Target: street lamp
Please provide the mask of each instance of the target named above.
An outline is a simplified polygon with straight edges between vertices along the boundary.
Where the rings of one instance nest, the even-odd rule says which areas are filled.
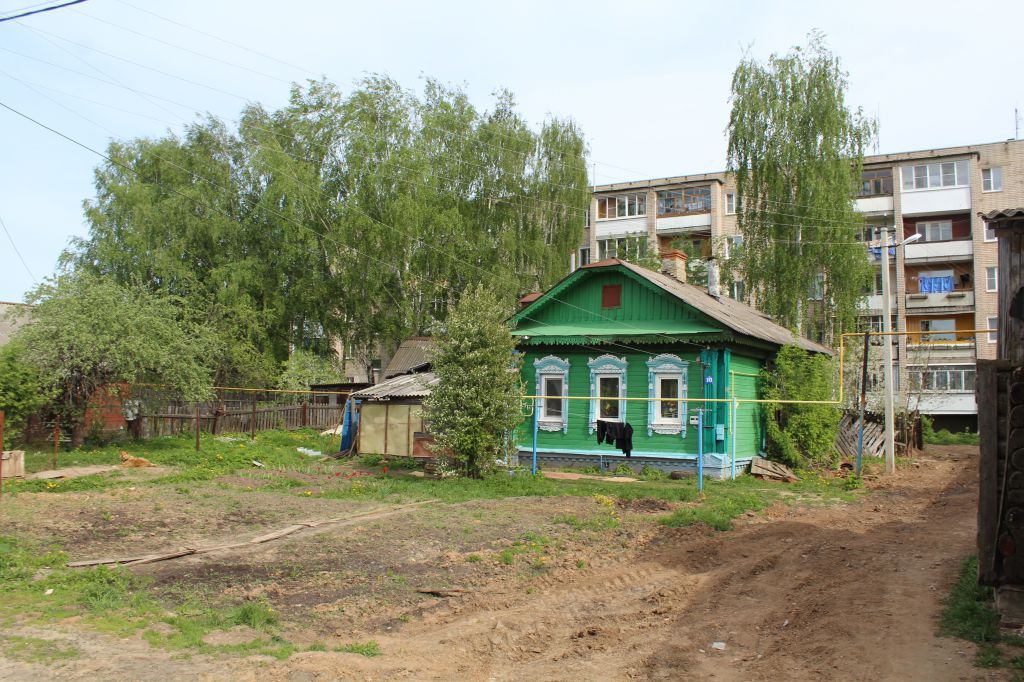
[[[884,404],[885,436],[884,440],[886,471],[890,473],[895,473],[894,411],[892,356],[891,330],[891,313],[889,259],[889,233],[893,231],[893,237],[895,241],[895,227],[887,227],[882,230],[884,235],[882,253],[882,266],[883,330],[885,338],[883,345],[884,359]],[[917,233],[899,242],[894,243],[893,247],[905,246],[921,238],[921,234]]]

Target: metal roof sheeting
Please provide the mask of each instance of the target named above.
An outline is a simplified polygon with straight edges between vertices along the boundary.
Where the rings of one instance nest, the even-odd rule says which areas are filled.
[[[1000,209],[991,211],[987,213],[978,213],[983,220],[988,221],[1024,218],[1024,208],[1014,208],[1012,209]]]
[[[617,259],[611,259],[584,266],[580,269],[594,269],[621,266],[640,276],[699,311],[720,322],[734,331],[747,336],[779,345],[796,345],[806,350],[834,355],[832,349],[796,335],[789,330],[773,322],[764,314],[752,307],[727,297],[713,297],[705,289],[681,282],[669,276]]]
[[[430,337],[412,337],[402,342],[389,362],[382,375],[384,379],[407,373],[416,369],[426,367],[429,363],[428,351],[431,341]]]
[[[424,398],[430,395],[433,388],[438,385],[439,379],[431,372],[417,373],[397,376],[370,387],[363,389],[352,394],[352,398],[371,401],[411,398]]]

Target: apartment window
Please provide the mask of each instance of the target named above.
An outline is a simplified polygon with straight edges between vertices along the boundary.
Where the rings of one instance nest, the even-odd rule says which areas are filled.
[[[982,168],[983,192],[996,192],[1003,190],[1003,173],[1001,167]]]
[[[986,222],[984,229],[984,242],[993,242],[997,240],[994,228]]]
[[[952,239],[952,221],[946,219],[945,221],[925,222],[921,222],[917,223],[917,233],[922,235],[923,241],[929,242],[948,241]]]
[[[735,193],[727,193],[725,196],[725,213],[728,215],[732,215],[736,213],[736,197]]]
[[[725,238],[725,251],[724,255],[726,259],[737,257],[742,254],[743,241],[744,239],[742,235],[732,235]]]
[[[590,247],[583,247],[579,249],[578,256],[578,263],[579,267],[581,267],[590,264]]]
[[[646,193],[635,193],[623,195],[598,197],[598,220],[646,216]]]
[[[862,197],[879,196],[886,196],[891,195],[893,190],[891,169],[885,169],[883,170],[876,170],[864,171],[862,174],[862,184],[858,195]]]
[[[861,233],[861,240],[866,243],[870,243],[882,240],[882,225],[874,225],[868,224],[863,229]]]
[[[626,237],[598,240],[598,260],[603,260],[611,258],[619,258],[624,260],[635,261],[647,257],[647,237],[642,235],[637,237]]]
[[[591,225],[591,213],[589,209],[585,210],[585,223],[584,227],[588,229]]]
[[[818,273],[813,283],[809,286],[807,298],[811,300],[822,300],[824,296],[825,278],[824,273]]]
[[[990,292],[994,292],[998,290],[998,268],[994,266],[986,267],[986,291]]]
[[[931,342],[952,341],[956,341],[956,323],[955,319],[950,318],[948,319],[940,319],[922,320],[920,323],[920,331],[929,333],[922,335],[922,341],[927,343]]]
[[[911,391],[940,392],[971,392],[975,391],[976,375],[976,368],[972,365],[937,365],[926,367],[908,367],[908,375]]]
[[[744,281],[734,281],[731,286],[731,297],[738,302],[745,302],[746,298],[745,285]]]
[[[988,332],[987,339],[989,343],[998,343],[998,317],[987,317],[987,329],[992,330]]]
[[[901,167],[903,191],[908,191],[969,185],[968,166],[967,159],[953,162],[944,162]]]
[[[658,215],[661,216],[683,213],[683,194],[682,190],[667,190],[657,192],[658,210]]]

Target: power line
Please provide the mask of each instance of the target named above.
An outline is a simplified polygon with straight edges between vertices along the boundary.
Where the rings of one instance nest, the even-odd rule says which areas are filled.
[[[0,18],[0,23],[9,21],[59,9],[86,2],[88,0],[71,0],[71,1],[56,5],[33,10],[10,16]]]
[[[34,282],[38,285],[39,281],[34,275],[16,245],[6,225],[0,216],[0,224],[7,236],[15,253],[18,257],[26,271]]]

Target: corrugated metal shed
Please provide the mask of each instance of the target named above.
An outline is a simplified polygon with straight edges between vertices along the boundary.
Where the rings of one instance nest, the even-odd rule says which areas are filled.
[[[382,375],[384,380],[419,369],[423,368],[429,365],[428,349],[431,341],[430,337],[412,337],[402,342],[389,362]]]
[[[397,376],[370,387],[363,389],[352,394],[353,398],[370,401],[380,401],[396,399],[407,399],[424,398],[430,395],[433,387],[437,386],[439,381],[432,372],[422,372],[418,373]]]

